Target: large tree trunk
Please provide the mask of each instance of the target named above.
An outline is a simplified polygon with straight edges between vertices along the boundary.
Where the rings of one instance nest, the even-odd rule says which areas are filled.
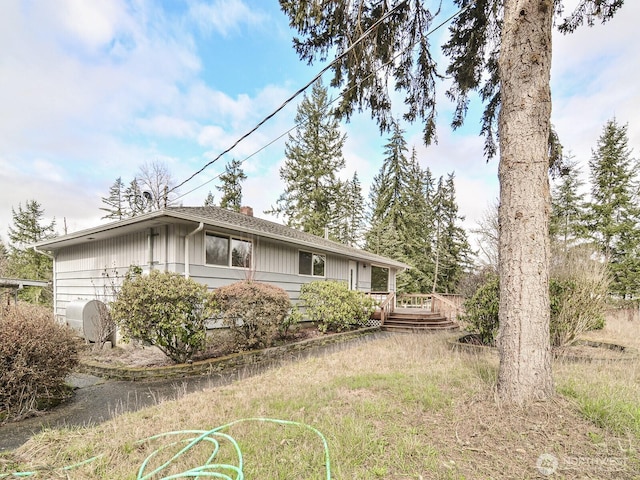
[[[549,244],[548,229],[550,205],[548,175],[548,144],[551,108],[550,81],[551,52],[552,0],[505,0],[499,69],[501,84],[501,108],[499,120],[500,146],[500,204],[499,215],[500,227],[499,250],[500,289],[499,336],[500,366],[498,380],[498,398],[504,402],[521,404],[550,397],[553,392],[549,330]]]

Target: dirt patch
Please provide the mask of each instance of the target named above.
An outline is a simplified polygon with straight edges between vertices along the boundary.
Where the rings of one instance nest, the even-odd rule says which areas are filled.
[[[612,337],[605,332],[599,331],[588,333],[575,343],[567,346],[553,348],[553,355],[555,359],[574,361],[632,361],[637,359],[639,354],[637,349],[623,343],[612,343]],[[478,334],[467,334],[452,341],[452,347],[470,352],[497,352],[497,347],[483,344]],[[609,341],[601,341],[606,338]]]
[[[582,340],[573,345],[554,349],[554,355],[557,359],[596,361],[630,361],[638,359],[638,353],[635,349],[614,343]]]
[[[458,409],[454,421],[447,420],[434,427],[433,441],[444,454],[445,463],[462,478],[545,478],[547,474],[553,474],[553,478],[579,479],[588,478],[636,478],[633,474],[633,456],[628,452],[634,442],[631,438],[618,437],[597,427],[580,417],[570,402],[559,396],[550,401],[535,403],[521,409],[516,407],[502,408],[489,398],[469,400]]]

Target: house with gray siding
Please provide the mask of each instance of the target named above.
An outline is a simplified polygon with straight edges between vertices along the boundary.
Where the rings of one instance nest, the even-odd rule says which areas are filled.
[[[109,287],[104,283],[119,279],[132,266],[140,267],[145,272],[157,270],[179,273],[206,285],[211,289],[247,279],[274,284],[286,290],[293,301],[297,302],[302,284],[317,280],[333,280],[346,283],[351,289],[363,291],[396,291],[396,274],[410,267],[404,263],[332,241],[253,216],[252,208],[246,207],[239,213],[215,207],[169,207],[161,210],[39,242],[34,248],[53,257],[54,314],[62,322],[66,322],[67,305],[74,301],[95,299]]]

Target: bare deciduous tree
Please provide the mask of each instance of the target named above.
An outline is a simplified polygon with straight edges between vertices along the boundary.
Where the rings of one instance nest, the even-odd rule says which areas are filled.
[[[139,169],[136,179],[141,191],[143,192],[149,192],[150,196],[146,196],[148,201],[148,209],[152,211],[161,209],[171,205],[177,193],[172,190],[175,184],[170,171],[166,163],[156,160],[149,162],[145,162]]]

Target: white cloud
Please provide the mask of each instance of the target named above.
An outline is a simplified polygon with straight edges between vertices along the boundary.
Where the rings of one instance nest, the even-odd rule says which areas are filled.
[[[254,209],[254,216],[281,223],[283,222],[282,216],[278,219],[275,215],[269,214],[265,214],[264,211],[276,206],[277,199],[284,190],[284,184],[279,175],[279,171],[285,160],[282,156],[277,162],[273,162],[269,167],[263,169],[260,176],[248,176],[247,180],[243,183],[243,204],[250,206]]]
[[[0,203],[4,206],[0,211],[0,236],[6,242],[6,233],[8,226],[12,224],[11,208],[17,209],[20,204],[24,206],[27,200],[37,200],[44,210],[45,217],[44,223],[56,218],[56,230],[60,233],[64,232],[65,222],[69,232],[75,231],[95,225],[100,221],[101,213],[98,207],[100,202],[100,195],[91,185],[56,175],[50,175],[45,172],[46,181],[38,175],[33,175],[2,169],[0,173],[0,185],[18,185],[22,196],[16,197],[16,188],[6,189],[0,189]],[[48,170],[50,165],[38,164]]]
[[[231,33],[238,32],[243,24],[254,26],[259,25],[266,20],[266,15],[253,8],[248,7],[242,0],[216,0],[211,3],[201,2],[197,2],[190,5],[189,11],[189,15],[202,32],[209,34],[213,32],[219,33],[223,36],[227,36]]]
[[[218,150],[222,150],[224,144],[228,138],[227,134],[224,129],[219,126],[214,125],[210,125],[203,128],[198,136],[198,143],[203,146]]]
[[[128,181],[143,162],[161,158],[167,160],[177,180],[183,180],[230,145],[283,102],[296,87],[308,79],[291,79],[295,69],[285,62],[272,68],[283,72],[281,83],[266,84],[256,77],[250,91],[232,94],[217,90],[203,72],[209,40],[191,30],[196,20],[201,31],[229,38],[251,26],[251,34],[263,32],[291,42],[285,22],[276,22],[261,11],[262,3],[234,0],[188,3],[189,12],[163,10],[153,2],[116,0],[88,4],[79,0],[61,0],[57,2],[7,2],[0,17],[0,43],[5,46],[0,64],[0,102],[4,110],[0,122],[0,182],[0,234],[10,220],[10,207],[37,195],[48,215],[69,218],[69,228],[80,227],[100,217],[100,200],[118,175]],[[605,121],[615,115],[620,122],[629,122],[630,146],[640,148],[640,100],[635,79],[640,76],[640,56],[635,54],[634,21],[640,14],[640,2],[626,2],[617,18],[603,27],[583,28],[571,36],[554,36],[553,98],[553,121],[567,149],[586,159]],[[417,146],[420,160],[438,176],[455,170],[459,212],[467,217],[466,225],[471,226],[498,194],[497,159],[487,164],[482,154],[482,138],[450,133],[448,111],[452,107],[439,90],[439,144],[428,148],[422,146],[421,124],[407,128],[408,147]],[[345,179],[357,170],[366,196],[372,178],[381,166],[385,139],[366,111],[344,127],[349,134],[345,149]],[[283,188],[277,169],[283,158],[284,138],[242,164],[249,178],[245,184],[245,202],[253,206],[257,214],[274,203]],[[294,126],[296,100],[230,153],[181,189],[184,193],[218,174],[230,158],[245,159]],[[216,193],[214,181],[184,198],[185,204],[201,204],[209,189]],[[184,151],[163,151],[164,143],[186,147]]]
[[[33,168],[34,172],[38,172],[38,176],[44,180],[51,182],[60,182],[64,181],[65,177],[63,169],[56,165],[46,160],[42,159],[37,159],[34,161]]]
[[[640,75],[640,59],[636,51],[636,43],[629,35],[636,29],[635,21],[640,15],[640,2],[626,2],[617,15],[604,25],[597,24],[593,27],[582,26],[575,33],[568,35],[555,34],[554,39],[554,56],[552,71],[552,86],[553,106],[552,121],[564,146],[583,165],[583,174],[588,171],[587,162],[606,121],[614,117],[622,124],[629,123],[628,135],[631,148],[640,146],[640,94],[636,80]]]
[[[76,46],[81,45],[92,51],[109,46],[119,32],[120,28],[127,16],[125,3],[117,1],[88,3],[82,0],[62,0],[52,4],[45,4],[40,6],[48,15],[52,15],[56,22],[70,38],[68,40]]]
[[[101,25],[94,37],[74,38],[73,42],[61,37],[60,30],[68,31],[57,17],[63,15],[67,23],[82,24],[81,17],[84,11],[75,3],[64,4],[75,7],[57,11],[58,2],[22,8],[9,9],[0,21],[3,40],[16,47],[0,64],[0,102],[3,106],[4,113],[0,122],[1,137],[0,148],[18,149],[29,143],[31,149],[52,150],[51,143],[63,138],[75,139],[90,131],[112,132],[127,128],[139,113],[179,104],[179,92],[176,85],[198,74],[200,64],[191,42],[179,38],[180,34],[176,29],[159,32],[161,25],[149,26],[144,18],[149,12],[117,10],[104,7],[107,13],[97,8],[87,20],[87,31],[96,23]],[[112,47],[125,37],[128,44],[126,52],[114,56],[108,48],[87,58],[82,41],[94,49],[98,44]]]
[[[158,115],[151,118],[137,119],[136,124],[144,134],[156,135],[163,137],[190,138],[194,138],[198,129],[198,123],[166,115]]]

